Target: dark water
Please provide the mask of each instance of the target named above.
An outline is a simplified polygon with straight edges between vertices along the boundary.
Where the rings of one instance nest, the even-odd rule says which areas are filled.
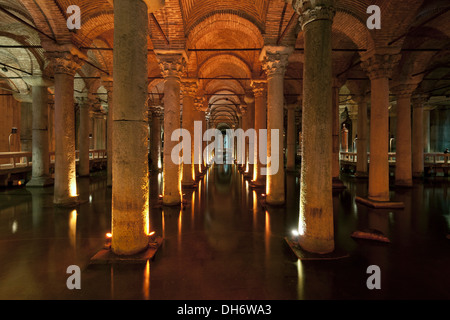
[[[374,210],[355,203],[355,195],[365,196],[368,181],[344,178],[347,189],[334,194],[336,246],[348,253],[349,257],[330,261],[298,261],[284,241],[297,228],[299,195],[299,176],[286,176],[287,206],[282,208],[262,208],[259,201],[262,191],[253,191],[233,165],[216,165],[211,168],[196,190],[183,190],[187,205],[185,209],[151,207],[151,229],[164,237],[164,243],[154,261],[146,265],[89,265],[89,259],[102,248],[106,232],[110,232],[111,189],[106,188],[106,178],[100,175],[77,181],[82,204],[74,210],[53,207],[53,188],[34,190],[22,188],[0,191],[0,299],[265,299],[450,299],[450,240],[445,237],[450,234],[449,181],[441,179],[417,183],[410,189],[392,189],[393,200],[403,201],[406,207],[402,210]],[[355,240],[350,236],[355,230],[377,229],[389,237],[391,244]],[[81,267],[81,290],[68,290],[66,286],[66,268],[72,264]],[[369,290],[366,285],[367,267],[375,264],[381,269],[381,290]],[[151,205],[155,205],[161,188],[161,175],[151,177]]]

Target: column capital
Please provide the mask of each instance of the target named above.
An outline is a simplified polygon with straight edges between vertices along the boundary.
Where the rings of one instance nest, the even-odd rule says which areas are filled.
[[[267,78],[277,74],[284,75],[286,68],[288,64],[288,60],[289,56],[293,53],[294,49],[293,47],[279,46],[265,46],[262,50],[260,56],[260,60],[262,63],[262,69],[266,72]]]
[[[365,71],[368,75],[371,80],[375,79],[384,78],[390,78],[392,74],[394,68],[400,60],[401,56],[397,48],[387,48],[379,50],[373,50],[366,53],[361,57],[361,66]]]
[[[49,65],[54,74],[68,74],[73,76],[80,69],[87,57],[84,53],[80,51],[77,47],[72,44],[58,45],[46,41],[42,43],[42,45],[46,51],[45,54],[50,63]]]
[[[196,111],[201,112],[206,112],[208,108],[205,97],[196,97],[194,101],[194,107]]]
[[[187,96],[195,98],[197,94],[198,90],[198,85],[199,83],[197,79],[191,78],[185,78],[181,80],[181,92],[183,96]]]
[[[401,98],[406,98],[411,97],[411,96],[417,87],[418,85],[418,83],[408,82],[395,86],[396,87],[392,88],[392,92],[396,95],[398,99]]]
[[[252,90],[255,97],[259,97],[263,96],[266,91],[266,89],[267,81],[258,79],[259,80],[252,80],[251,83]]]
[[[247,105],[240,105],[239,110],[242,116],[245,116],[247,113]]]
[[[174,78],[181,79],[185,73],[187,68],[187,53],[183,50],[155,50],[155,53],[164,78]]]
[[[32,98],[32,94],[31,96],[30,92],[24,93],[25,92],[20,93],[14,92],[13,95],[14,99],[18,101],[19,102],[27,103],[31,103],[33,102]]]
[[[33,87],[49,87],[54,85],[54,83],[48,78],[42,75],[34,75],[30,76],[24,76],[22,79],[29,85]]]
[[[424,94],[421,93],[414,95],[411,100],[413,108],[423,108],[428,101],[429,100],[429,96],[428,94]]]
[[[333,0],[298,0],[293,2],[293,7],[296,13],[299,14],[299,21],[303,30],[307,24],[314,21],[321,20],[327,20],[332,21],[335,15],[336,10],[333,5],[335,4]]]

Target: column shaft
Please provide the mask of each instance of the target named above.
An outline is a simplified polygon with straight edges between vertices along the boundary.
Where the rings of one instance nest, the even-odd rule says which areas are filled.
[[[296,130],[296,112],[295,105],[289,105],[288,108],[287,131],[287,161],[286,170],[292,172],[296,172],[296,135],[297,137]]]
[[[111,249],[115,254],[124,255],[131,255],[146,249],[148,245],[149,221],[149,191],[148,168],[148,128],[147,85],[148,79],[147,68],[147,56],[148,52],[147,39],[148,13],[146,4],[142,1],[114,0],[114,85],[113,94],[115,105],[113,112],[113,126],[112,143],[113,151],[112,176],[112,238]]]
[[[32,87],[33,104],[32,143],[33,162],[32,167],[32,179],[27,183],[27,187],[41,187],[53,184],[53,180],[50,179],[49,164],[49,145],[48,122],[48,86],[36,86],[38,85]]]
[[[396,155],[395,184],[399,186],[412,186],[412,176],[411,131],[411,93],[407,93],[405,94],[399,94],[397,101],[397,110]]]
[[[79,171],[78,169],[79,176],[89,176],[90,174],[89,146],[90,142],[89,135],[89,125],[90,121],[89,108],[89,103],[85,102],[80,102],[80,116],[79,139]]]
[[[367,177],[368,167],[368,156],[367,152],[368,146],[367,147],[368,131],[367,104],[366,98],[361,98],[358,102],[358,117],[357,124],[358,128],[357,151],[357,162],[356,175],[360,177]]]
[[[303,151],[301,177],[299,232],[299,244],[304,250],[321,254],[332,252],[334,247],[332,184],[332,116],[330,112],[332,105],[332,63],[331,40],[331,28],[335,10],[327,0],[322,7],[303,8],[300,17],[305,39],[305,57],[303,75],[303,108],[302,129]]]
[[[266,181],[266,177],[261,174],[261,169],[266,166],[261,162],[258,150],[260,145],[260,130],[266,129],[267,115],[266,85],[266,81],[253,81],[252,85],[255,98],[255,113],[254,126],[256,137],[254,148],[253,182],[254,184],[259,186],[264,185]]]

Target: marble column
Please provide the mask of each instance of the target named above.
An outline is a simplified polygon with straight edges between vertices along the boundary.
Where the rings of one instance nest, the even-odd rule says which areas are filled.
[[[195,183],[196,178],[195,171],[195,165],[194,134],[195,108],[195,98],[197,93],[198,87],[198,80],[194,79],[183,79],[182,84],[183,105],[182,120],[182,127],[189,132],[191,137],[190,148],[191,155],[190,159],[190,163],[183,163],[183,169],[182,186],[189,187],[193,187]]]
[[[255,129],[255,108],[256,108],[254,99],[251,99],[253,100],[248,101],[247,106],[247,130],[250,129]],[[253,148],[253,152],[257,146],[254,144],[253,146],[249,144],[247,144],[246,154],[247,164],[247,169],[245,175],[246,176],[251,179],[253,178],[254,170],[254,158],[252,159],[250,158],[251,156],[250,148]]]
[[[253,89],[253,93],[255,98],[254,127],[256,135],[256,138],[254,147],[253,184],[257,186],[265,185],[266,180],[265,176],[261,174],[261,169],[266,166],[260,160],[259,151],[259,145],[260,137],[259,130],[263,130],[266,129],[267,115],[266,85],[266,80],[253,80],[251,84]]]
[[[89,176],[90,174],[90,165],[89,152],[90,140],[89,136],[90,128],[90,107],[92,102],[84,98],[79,104],[80,110],[80,116],[79,139],[79,154],[78,173],[80,177]]]
[[[113,100],[113,77],[102,77],[102,83],[104,87],[107,91],[108,104],[107,125],[106,141],[107,159],[107,187],[112,187],[112,178],[113,150],[113,137],[112,139],[114,122],[113,119],[113,112],[114,107]]]
[[[161,156],[161,116],[163,111],[161,111],[160,107],[151,107],[151,131],[150,136],[151,140],[150,145],[151,170],[157,172],[162,169]]]
[[[180,205],[182,201],[181,187],[182,167],[172,161],[171,156],[172,151],[179,141],[171,141],[171,136],[174,130],[180,129],[180,100],[181,78],[186,68],[187,55],[183,51],[157,51],[156,54],[164,79],[164,155],[163,176],[163,205],[171,206],[176,205]]]
[[[368,201],[389,202],[389,164],[388,160],[389,142],[389,79],[392,73],[393,68],[400,58],[397,48],[384,49],[375,52],[371,51],[366,53],[362,56],[362,66],[366,71],[371,81],[371,106],[370,129],[370,156]]]
[[[313,253],[324,254],[334,251],[333,203],[332,198],[332,116],[330,112],[332,104],[332,74],[331,27],[335,12],[332,1],[325,1],[316,7],[316,1],[302,3],[297,1],[295,8],[300,17],[300,23],[304,33],[305,43],[303,79],[302,133],[303,149],[301,176],[299,231],[299,245],[305,250]]]
[[[27,187],[45,187],[53,184],[53,180],[50,176],[49,147],[49,138],[48,123],[49,125],[48,114],[48,87],[53,84],[46,78],[42,76],[25,77],[24,79],[27,83],[32,86],[33,112],[32,110],[32,154],[33,152],[32,176],[31,180],[27,183]]]
[[[293,52],[293,48],[289,47],[275,46],[265,46],[261,53],[262,66],[267,76],[267,151],[268,162],[267,165],[266,190],[266,202],[271,205],[281,205],[285,203],[285,180],[284,157],[283,149],[284,141],[284,77],[290,54]],[[278,140],[272,139],[272,130],[278,130]],[[272,154],[272,148],[278,148],[278,157]]]
[[[112,177],[112,237],[111,246],[112,252],[118,255],[132,255],[145,250],[148,246],[148,235],[150,230],[149,213],[148,145],[148,108],[147,104],[148,96],[148,14],[147,7],[144,1],[114,0],[114,48],[113,101],[114,99],[112,144],[113,150]]]
[[[411,133],[412,135],[411,126],[411,96],[417,85],[416,83],[406,83],[394,88],[393,91],[397,97],[397,114],[396,137],[396,156],[395,179],[395,186],[411,187],[413,185],[412,178],[412,156]],[[421,137],[423,132],[421,129]]]
[[[53,51],[47,50],[47,55],[51,60],[53,67],[54,77],[55,99],[54,126],[55,124],[55,162],[54,185],[54,205],[69,206],[78,204],[77,184],[76,180],[75,127],[74,96],[74,75],[78,71],[82,64],[82,60],[87,58],[74,47],[71,46],[67,48],[61,48],[61,51]]]
[[[357,158],[356,177],[368,177],[368,146],[367,142],[368,138],[368,121],[367,104],[367,100],[366,96],[359,96],[355,98],[355,101],[358,105],[358,109],[357,128],[358,138],[356,143],[357,154]]]
[[[423,112],[423,119],[424,133],[423,131],[424,139],[424,151],[425,153],[429,153],[431,152],[430,141],[430,111],[433,110],[433,107],[425,106]]]
[[[413,123],[412,138],[412,176],[415,178],[422,178],[424,175],[424,134],[423,136],[424,127],[424,110],[425,104],[428,100],[428,96],[420,94],[414,96],[412,100],[413,110],[413,115],[412,119]]]
[[[202,97],[196,97],[194,107],[194,112],[195,118],[194,120],[201,123],[201,128],[200,135],[197,145],[194,141],[194,153],[195,167],[195,171],[196,179],[200,178],[200,174],[204,173],[203,160],[203,135],[206,129],[205,126],[205,111],[208,109],[205,106],[206,98]]]
[[[341,132],[340,124],[339,101],[339,93],[340,89],[345,82],[345,81],[335,78],[334,77],[332,87],[332,102],[331,106],[332,122],[332,177],[333,189],[344,189],[345,187],[340,179],[340,130]],[[347,152],[349,150],[342,150]]]
[[[290,104],[286,106],[288,111],[287,124],[287,159],[286,170],[289,172],[296,172],[296,156],[297,146],[296,142],[297,138],[296,117],[296,112],[298,108],[298,104]]]

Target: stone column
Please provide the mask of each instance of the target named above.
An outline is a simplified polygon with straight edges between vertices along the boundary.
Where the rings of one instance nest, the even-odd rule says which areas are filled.
[[[32,96],[28,94],[29,95],[20,95],[20,126],[19,130],[20,134],[20,151],[32,152],[32,135],[33,129],[32,131],[33,123],[32,115],[33,107],[33,101]]]
[[[332,102],[331,106],[332,124],[332,181],[333,189],[344,189],[345,187],[340,179],[340,131],[339,98],[339,91],[341,87],[344,83],[341,79],[334,78],[332,86]]]
[[[423,112],[423,118],[424,134],[423,132],[424,138],[424,151],[425,153],[429,153],[431,152],[430,143],[430,111],[433,110],[433,107],[425,106]]]
[[[250,99],[252,100],[248,100],[247,107],[247,130],[250,129],[255,129],[255,99]],[[254,160],[256,159],[250,159],[251,155],[250,150],[252,147],[250,144],[247,144],[246,154],[247,164],[247,170],[245,174],[250,180],[253,178],[254,170]],[[254,145],[253,144],[253,149],[254,151],[256,147],[258,146]]]
[[[191,138],[191,160],[189,164],[183,163],[183,171],[182,186],[190,187],[194,186],[196,178],[195,171],[195,166],[194,162],[195,158],[194,141],[194,131],[195,111],[195,98],[197,93],[198,87],[198,80],[194,79],[184,79],[182,82],[183,108],[182,117],[183,128],[189,131]]]
[[[54,186],[54,204],[63,206],[76,205],[78,201],[76,174],[75,133],[74,91],[74,76],[77,70],[81,67],[82,61],[85,56],[74,47],[72,46],[65,48],[61,48],[61,51],[46,51],[53,65],[55,89],[55,110],[54,114],[55,128],[55,163]]]
[[[245,171],[247,163],[248,149],[248,142],[246,138],[245,140],[241,150],[237,153],[241,155],[242,155],[241,162],[241,168],[244,172]],[[242,105],[240,106],[241,118],[241,127],[244,132],[248,131],[247,122],[248,115],[247,110],[247,105]]]
[[[265,176],[261,174],[261,169],[266,166],[261,163],[258,150],[259,150],[259,145],[260,137],[259,130],[266,129],[267,115],[266,84],[266,80],[253,80],[251,84],[253,91],[255,99],[255,112],[254,127],[256,134],[256,138],[254,147],[253,184],[257,186],[265,185],[266,180]]]
[[[161,116],[162,112],[159,107],[151,107],[151,131],[150,135],[151,139],[150,146],[151,170],[157,172],[162,169],[161,158]]]
[[[187,58],[184,51],[157,51],[156,53],[164,79],[164,142],[163,189],[163,205],[180,205],[182,200],[181,187],[182,170],[180,165],[173,162],[171,158],[172,149],[180,142],[176,141],[171,141],[171,136],[174,130],[180,129],[180,94],[181,78],[185,70]]]
[[[287,125],[287,161],[286,170],[289,172],[296,172],[296,142],[297,138],[296,119],[296,111],[299,105],[295,104],[287,105],[288,114]]]
[[[376,52],[367,52],[362,58],[362,66],[369,75],[371,82],[371,107],[370,130],[370,156],[368,201],[386,202],[390,201],[389,194],[389,164],[388,159],[389,137],[389,79],[392,73],[393,68],[401,56],[397,54],[397,48],[387,49]]]
[[[423,125],[424,105],[427,101],[428,97],[422,94],[414,96],[412,101],[413,107],[413,115],[412,119],[413,123],[412,138],[412,176],[415,178],[422,178],[424,175],[424,144]],[[398,151],[398,144],[397,149]]]
[[[273,205],[280,205],[285,203],[285,176],[283,148],[284,118],[284,77],[286,68],[288,64],[288,59],[294,48],[289,47],[265,46],[261,53],[261,57],[263,68],[267,76],[267,128],[268,132],[267,155],[270,160],[267,165],[266,190],[266,203]],[[278,157],[272,156],[272,143],[278,144]],[[272,139],[272,130],[278,130],[278,142]],[[278,171],[274,173],[274,169],[277,165],[274,165],[273,161],[278,161],[278,167]]]
[[[107,158],[107,187],[112,187],[112,175],[113,153],[113,137],[112,139],[114,122],[113,119],[113,108],[114,110],[113,101],[113,77],[102,77],[102,83],[104,87],[107,91],[108,107],[107,124],[106,142]]]
[[[80,177],[86,176],[90,176],[90,165],[89,152],[90,140],[89,136],[90,128],[90,107],[92,102],[86,99],[79,102],[80,110],[80,116],[79,139],[79,154],[78,173]]]
[[[195,164],[195,170],[196,178],[199,178],[204,171],[203,164],[203,135],[206,129],[205,126],[205,111],[208,109],[205,106],[206,98],[203,97],[195,99],[195,109],[194,107],[195,113],[195,121],[201,122],[202,128],[201,132],[199,132],[201,135],[197,145],[193,144],[196,149],[194,149],[194,160],[196,156],[199,163]]]
[[[300,15],[300,23],[304,32],[305,42],[303,81],[302,131],[303,149],[301,176],[299,231],[299,244],[304,250],[320,254],[331,253],[334,249],[333,212],[332,189],[332,117],[330,113],[332,102],[332,71],[331,28],[335,10],[332,6],[332,1],[322,1],[322,5],[316,5],[315,1],[302,3],[298,1],[295,8]]]
[[[411,96],[417,85],[416,83],[408,83],[398,86],[393,90],[397,97],[397,109],[396,142],[396,156],[395,179],[395,185],[400,186],[409,187],[413,186],[412,177],[411,128]],[[423,130],[421,130],[421,135],[422,137]]]
[[[132,255],[144,250],[148,247],[148,235],[150,230],[149,215],[148,145],[148,109],[147,105],[148,95],[148,46],[147,42],[148,30],[148,13],[146,4],[142,1],[114,0],[114,50],[113,99],[115,103],[113,111],[113,139],[112,143],[113,151],[112,176],[112,237],[111,248],[114,253],[120,255]]]
[[[367,143],[368,137],[368,126],[367,103],[366,96],[359,96],[355,98],[355,101],[358,105],[358,113],[357,126],[358,138],[356,143],[357,155],[357,159],[356,176],[361,177],[367,177],[368,173],[368,153],[367,155],[368,147]]]
[[[27,187],[45,187],[53,184],[53,180],[50,176],[49,165],[49,152],[48,109],[48,87],[52,85],[50,81],[42,76],[26,77],[24,79],[28,84],[32,86],[33,110],[32,113],[32,160],[32,179],[27,183]]]

